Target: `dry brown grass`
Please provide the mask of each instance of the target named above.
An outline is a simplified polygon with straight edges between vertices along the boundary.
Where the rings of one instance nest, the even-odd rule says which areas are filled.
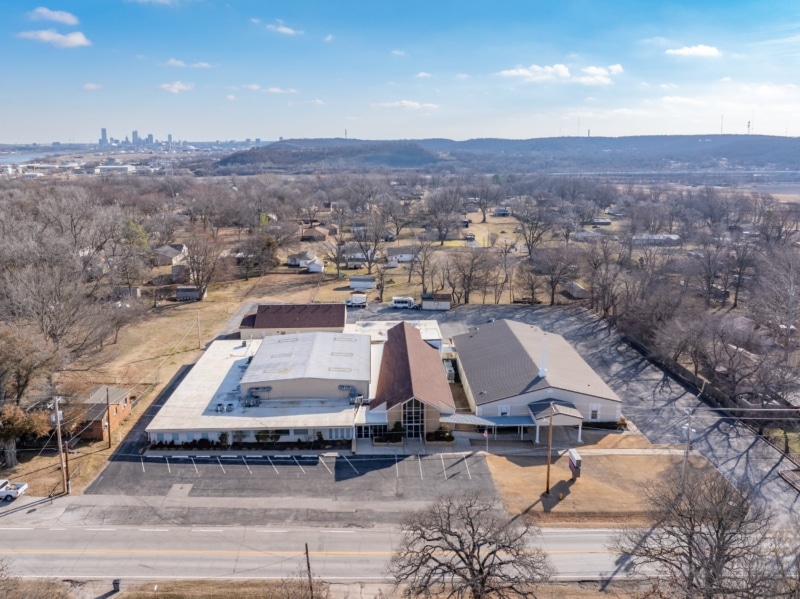
[[[647,523],[648,518],[647,507],[644,501],[643,490],[668,470],[680,466],[683,457],[672,455],[600,455],[582,454],[582,477],[572,482],[567,455],[560,457],[551,464],[551,491],[549,497],[541,496],[546,487],[546,457],[488,456],[487,463],[507,512],[512,515],[522,514],[529,516],[542,526],[614,527],[623,522]],[[692,457],[692,465],[701,468],[711,467],[702,459]]]

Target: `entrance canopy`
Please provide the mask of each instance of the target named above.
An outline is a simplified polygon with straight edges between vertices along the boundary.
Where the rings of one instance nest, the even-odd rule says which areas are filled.
[[[557,426],[578,426],[578,442],[581,442],[581,434],[582,430],[583,416],[573,403],[565,400],[553,399],[548,399],[544,400],[540,400],[527,405],[536,426],[536,437],[535,442],[539,443],[539,432],[540,426],[550,426],[552,416],[552,425]]]
[[[531,426],[535,424],[534,420],[528,416],[480,416],[469,414],[454,414],[440,417],[439,422],[445,424],[459,424],[490,427],[508,427]]]

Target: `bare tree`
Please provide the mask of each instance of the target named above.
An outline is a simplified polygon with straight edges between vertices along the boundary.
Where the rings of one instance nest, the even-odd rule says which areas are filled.
[[[774,572],[768,554],[768,536],[770,529],[770,516],[760,504],[749,502],[747,496],[714,471],[696,469],[688,464],[684,477],[680,469],[669,472],[664,480],[648,488],[645,494],[655,520],[650,528],[627,526],[612,543],[613,549],[631,558],[632,573],[640,573],[644,567],[650,572],[655,568],[670,596],[686,599],[702,598],[707,599],[735,597],[766,597],[770,595],[771,576]]]
[[[574,278],[575,269],[577,268],[577,254],[570,248],[564,248],[541,248],[535,253],[534,262],[537,272],[542,276],[547,287],[550,293],[550,306],[555,305],[555,300],[556,292],[559,285],[564,283],[567,279]]]
[[[535,250],[553,230],[553,219],[545,210],[536,204],[531,203],[525,205],[517,215],[520,224],[519,229],[522,240],[529,256],[532,256]]]
[[[438,240],[442,246],[448,235],[457,227],[458,211],[460,207],[460,193],[458,188],[450,187],[446,187],[429,193],[425,199],[426,219],[428,225],[436,231]]]
[[[212,281],[222,253],[222,248],[214,237],[201,230],[195,229],[186,244],[187,251],[186,262],[191,283],[198,288],[200,298],[203,298],[209,285]]]
[[[491,270],[494,263],[493,258],[488,249],[482,247],[457,250],[448,255],[448,260],[445,265],[447,279],[454,296],[459,299],[463,299],[464,304],[469,304],[472,293],[485,287],[488,274]]]
[[[516,597],[534,597],[535,586],[548,579],[551,572],[546,556],[542,551],[529,544],[537,530],[520,520],[508,521],[495,513],[494,502],[475,492],[464,495],[444,495],[428,507],[409,515],[401,525],[402,538],[390,562],[389,569],[398,590],[402,588],[406,597],[435,597],[483,599],[489,597],[509,598]]]

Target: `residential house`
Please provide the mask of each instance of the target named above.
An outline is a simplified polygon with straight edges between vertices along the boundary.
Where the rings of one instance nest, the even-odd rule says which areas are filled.
[[[412,246],[394,246],[386,248],[386,252],[387,262],[402,263],[407,263],[418,260],[418,249]]]
[[[180,263],[185,259],[188,254],[188,248],[182,244],[170,244],[161,246],[153,250],[153,254],[152,261],[155,266],[172,266]]]
[[[309,227],[311,228],[306,228],[301,231],[300,240],[302,242],[325,242],[328,238],[328,230],[321,227]]]
[[[316,252],[309,250],[293,254],[292,254],[287,257],[287,264],[291,267],[295,267],[306,268],[309,264],[311,262],[317,258]]]
[[[132,403],[129,392],[119,388],[103,385],[90,389],[88,396],[81,401],[81,415],[82,421],[79,430],[83,429],[79,436],[83,439],[96,441],[107,440],[109,434],[113,433],[131,413]]]
[[[376,288],[376,277],[373,275],[361,275],[357,276],[349,276],[349,288],[352,290],[364,291],[371,290]]]

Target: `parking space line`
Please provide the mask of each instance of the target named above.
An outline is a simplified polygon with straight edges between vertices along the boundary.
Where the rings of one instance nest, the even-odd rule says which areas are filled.
[[[196,465],[194,458],[190,458],[194,467],[195,470],[198,475],[199,473],[199,471]]]
[[[319,460],[319,462],[328,470],[329,474],[333,475],[333,473],[324,461],[320,455]]]
[[[299,461],[298,461],[296,456],[292,456],[295,462],[304,474],[306,474],[306,472],[303,468]]]
[[[273,468],[275,470],[276,474],[280,474],[279,473],[278,469],[277,469],[269,456],[267,456],[267,460],[268,460],[270,464]]]
[[[191,532],[213,532],[217,533],[219,532],[223,532],[222,529],[191,529],[190,533]]]
[[[166,464],[168,468],[168,471],[171,475],[171,469],[169,464],[169,460],[167,456],[165,456]]]
[[[396,473],[396,477],[399,478],[399,470],[398,459],[397,454],[394,455],[395,459]]]
[[[252,471],[246,461],[245,457],[243,456],[242,455],[242,459],[249,472],[251,475],[253,474]]]
[[[341,456],[345,459],[345,460],[353,469],[356,473],[360,475],[359,471],[358,471],[349,459],[344,455]]]
[[[221,462],[219,456],[217,456],[217,460],[219,465],[223,472],[224,475],[225,473],[224,467],[223,467]]]
[[[140,456],[141,462],[141,466],[142,468],[144,474],[145,472],[145,468],[144,464],[143,457]]]
[[[421,479],[424,479],[423,471],[422,466],[422,461],[420,456],[418,454],[417,456]]]
[[[442,454],[440,454],[441,461],[443,470],[443,473],[446,481],[448,478],[445,465]]]
[[[472,479],[469,467],[467,457],[469,456],[465,455],[462,458],[466,466],[467,471],[469,479],[471,480]]]

